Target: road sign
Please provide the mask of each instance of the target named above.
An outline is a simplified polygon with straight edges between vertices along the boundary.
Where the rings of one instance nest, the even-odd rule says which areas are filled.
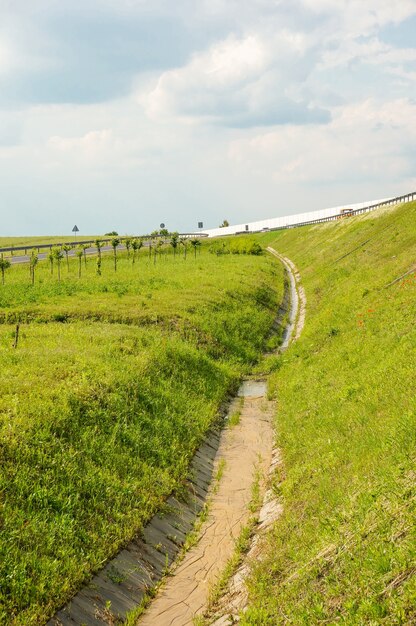
[[[77,233],[75,232],[79,232],[79,227],[78,229],[77,225],[74,225],[73,230],[72,228],[72,232]]]
[[[201,229],[203,228],[203,222],[198,222],[198,228]]]
[[[165,224],[163,223],[161,223],[160,226],[161,229],[164,229],[165,228]]]

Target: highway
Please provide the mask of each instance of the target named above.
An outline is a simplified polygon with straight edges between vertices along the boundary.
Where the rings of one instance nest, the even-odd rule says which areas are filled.
[[[24,255],[10,256],[6,257],[12,265],[17,264],[28,263],[30,259],[30,254]],[[93,246],[85,251],[87,256],[93,255],[97,255],[97,249]],[[38,254],[38,260],[44,260],[48,258],[49,252],[45,253],[43,252]],[[101,248],[101,253],[109,252],[113,250],[112,246],[108,245]],[[76,256],[76,252],[73,248],[72,250],[68,251],[68,256],[72,257]],[[117,250],[125,250],[125,246],[121,245],[117,247]],[[148,245],[148,242],[144,242],[144,246]],[[66,258],[65,252],[63,259]]]

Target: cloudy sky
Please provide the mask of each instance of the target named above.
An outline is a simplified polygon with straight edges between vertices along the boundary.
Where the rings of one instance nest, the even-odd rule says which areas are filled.
[[[223,221],[242,222],[415,191],[416,181],[416,0],[227,0],[25,0],[0,0],[0,235],[25,234],[68,234],[76,222],[84,235],[116,229],[121,233],[150,231],[163,222],[173,230],[195,229],[199,220],[211,228]]]

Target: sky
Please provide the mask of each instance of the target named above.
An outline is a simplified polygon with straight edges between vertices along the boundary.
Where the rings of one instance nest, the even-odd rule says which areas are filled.
[[[216,227],[225,219],[238,223],[408,193],[416,190],[416,0],[241,0],[34,0],[0,0],[0,235],[69,234],[76,223],[82,234],[100,234],[115,229],[121,234],[143,234],[165,224],[170,230],[193,231],[201,220],[206,228]]]

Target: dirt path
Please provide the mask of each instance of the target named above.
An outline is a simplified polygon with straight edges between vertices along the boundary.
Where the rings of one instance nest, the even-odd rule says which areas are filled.
[[[230,626],[239,622],[239,615],[247,609],[249,599],[246,581],[251,571],[252,564],[262,558],[263,551],[262,544],[262,538],[271,528],[282,513],[283,505],[272,489],[268,488],[265,494],[262,507],[259,514],[259,519],[250,548],[243,562],[229,580],[226,591],[216,605],[215,609],[211,609],[210,616],[205,623],[214,626]],[[290,300],[291,304],[288,316],[288,324],[285,331],[280,351],[285,351],[291,342],[299,338],[305,323],[306,307],[306,296],[300,281],[301,277],[296,267],[290,259],[282,256],[270,247],[266,249],[284,264],[290,284]],[[269,479],[271,479],[275,471],[282,463],[280,449],[273,449],[272,460],[269,470]]]
[[[206,606],[211,586],[225,566],[235,547],[235,541],[250,515],[248,506],[250,502],[252,486],[256,470],[265,476],[271,461],[273,435],[272,428],[273,403],[264,399],[262,395],[255,397],[249,389],[243,405],[239,424],[224,431],[216,459],[216,465],[225,464],[223,475],[211,504],[208,518],[202,529],[202,536],[198,544],[188,552],[172,576],[168,579],[149,609],[138,622],[138,626],[185,626],[191,624],[194,616],[200,614]],[[254,393],[259,392],[254,387]]]

